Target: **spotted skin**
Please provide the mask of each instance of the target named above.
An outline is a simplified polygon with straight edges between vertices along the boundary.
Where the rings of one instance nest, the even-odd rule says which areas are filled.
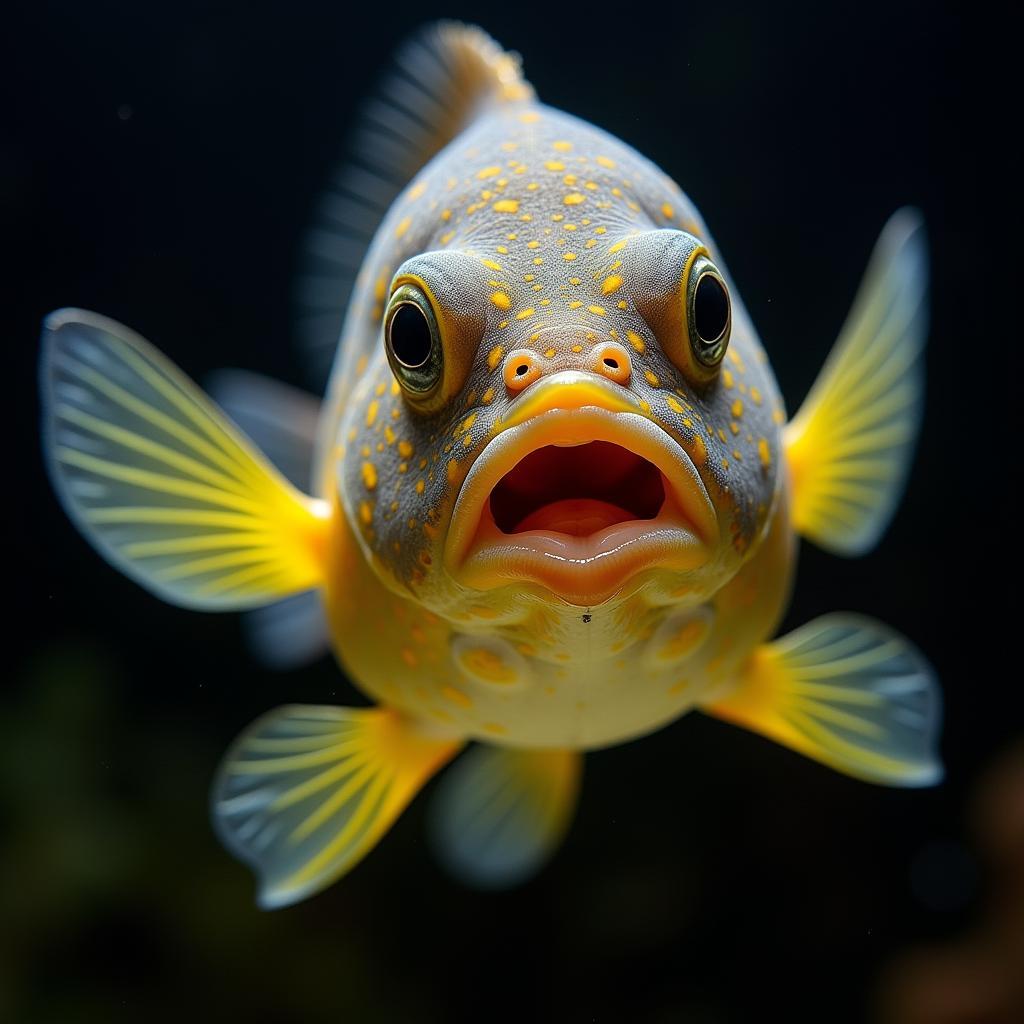
[[[361,554],[354,559],[341,542],[338,568],[329,574],[328,606],[338,654],[358,684],[374,697],[471,736],[512,744],[591,747],[615,742],[672,720],[711,688],[722,685],[776,624],[789,584],[790,529],[786,521],[781,450],[782,402],[762,347],[732,287],[733,328],[726,360],[710,381],[693,380],[679,364],[679,288],[686,262],[699,245],[721,266],[721,258],[691,202],[665,174],[624,144],[585,122],[535,103],[514,102],[496,108],[448,146],[411,182],[382,223],[357,283],[329,393],[336,415],[324,419],[322,486],[338,502],[343,534]],[[697,582],[663,570],[644,573],[627,592],[589,611],[566,604],[538,586],[510,586],[480,594],[456,583],[441,561],[458,485],[524,389],[514,368],[525,365],[527,384],[566,368],[608,373],[602,359],[611,352],[624,375],[615,380],[690,456],[716,508],[723,540],[710,570]],[[384,356],[381,324],[387,296],[407,280],[430,293],[441,318],[453,378],[448,402],[428,415],[408,403]]]

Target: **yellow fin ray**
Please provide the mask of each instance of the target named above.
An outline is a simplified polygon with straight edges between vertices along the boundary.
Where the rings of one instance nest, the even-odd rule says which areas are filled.
[[[351,869],[381,838],[426,781],[459,750],[463,740],[428,736],[416,723],[389,709],[287,706],[268,713],[245,730],[225,756],[211,796],[214,821],[223,841],[236,855],[253,867],[260,879],[259,904],[267,909],[287,905],[320,891]],[[281,748],[299,751],[291,757],[280,757]]]
[[[164,599],[187,607],[231,609],[262,605],[320,585],[328,506],[295,490],[195,386],[143,339],[111,320],[81,310],[63,310],[50,315],[45,322],[41,374],[45,446],[51,477],[68,513],[91,542],[118,569]]]
[[[891,519],[907,476],[923,404],[923,355],[927,330],[927,253],[922,222],[916,212],[904,208],[891,217],[878,242],[854,304],[836,344],[804,404],[784,432],[793,488],[793,519],[796,530],[825,549],[844,555],[860,555],[874,546]]]
[[[526,750],[479,746],[471,750],[441,779],[432,810],[432,839],[444,867],[463,881],[478,888],[492,889],[508,887],[524,881],[541,868],[560,843],[570,823],[576,805],[583,761],[581,753],[567,750]]]
[[[735,690],[705,705],[704,711],[759,733],[847,774],[876,783],[900,786],[926,786],[940,781],[943,771],[936,751],[942,703],[931,667],[907,640],[878,622],[850,614],[832,614],[816,620],[754,652]]]

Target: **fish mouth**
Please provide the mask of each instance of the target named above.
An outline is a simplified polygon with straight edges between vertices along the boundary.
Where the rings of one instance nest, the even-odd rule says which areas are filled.
[[[457,495],[445,549],[446,566],[459,581],[474,589],[487,590],[517,582],[537,583],[572,605],[591,606],[607,601],[644,570],[659,568],[689,573],[709,561],[719,536],[716,512],[694,464],[675,439],[645,415],[638,401],[623,388],[591,373],[564,371],[530,387],[511,407],[470,469]]]

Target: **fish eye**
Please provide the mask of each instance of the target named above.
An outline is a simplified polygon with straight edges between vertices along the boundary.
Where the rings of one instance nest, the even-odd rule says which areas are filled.
[[[731,305],[727,287],[720,273],[711,261],[705,256],[698,256],[691,266],[687,284],[687,325],[690,344],[693,355],[700,365],[708,369],[714,369],[721,363],[728,345],[731,327]]]
[[[438,322],[428,298],[421,289],[411,284],[403,284],[394,291],[388,304],[384,320],[384,337],[387,357],[393,373],[409,399],[415,403],[426,403],[437,391],[443,376],[444,354]]]

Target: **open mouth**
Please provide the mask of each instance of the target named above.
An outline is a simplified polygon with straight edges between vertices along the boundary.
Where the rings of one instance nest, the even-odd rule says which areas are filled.
[[[548,445],[531,452],[501,479],[489,496],[490,512],[498,529],[507,536],[540,529],[582,538],[623,522],[654,519],[665,502],[665,489],[661,472],[649,461],[619,445],[605,441],[592,441],[573,447]]]
[[[718,536],[717,516],[695,467],[680,446],[659,426],[641,414],[621,387],[594,382],[592,376],[566,371],[534,386],[529,405],[516,403],[516,415],[507,419],[473,464],[458,494],[446,546],[446,563],[459,580],[476,589],[490,589],[517,581],[537,583],[569,603],[588,606],[599,604],[621,591],[626,582],[648,568],[693,571],[708,561]]]

